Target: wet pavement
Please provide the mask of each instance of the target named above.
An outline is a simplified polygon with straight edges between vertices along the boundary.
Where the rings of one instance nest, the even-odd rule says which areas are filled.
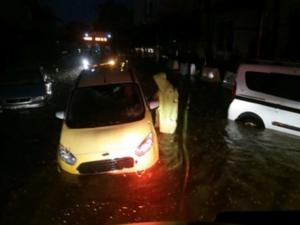
[[[272,131],[255,131],[227,121],[226,116],[228,105],[230,101],[230,92],[215,84],[198,81],[191,82],[187,79],[183,79],[172,73],[167,74],[179,89],[180,97],[180,105],[178,127],[175,135],[159,135],[159,141],[161,158],[160,162],[144,174],[104,175],[86,176],[76,179],[60,175],[56,168],[56,149],[58,145],[61,126],[61,121],[55,118],[54,112],[64,108],[66,99],[78,73],[78,69],[71,70],[55,74],[55,94],[48,108],[31,112],[25,111],[21,113],[7,113],[0,115],[0,133],[1,137],[0,148],[2,153],[1,174],[1,224],[113,224],[146,221],[178,220],[201,221],[212,221],[217,213],[225,211],[282,210],[300,209],[300,138]],[[151,80],[154,73],[164,69],[141,63],[137,63],[136,70],[145,88],[146,95],[151,96],[155,91],[155,87]]]

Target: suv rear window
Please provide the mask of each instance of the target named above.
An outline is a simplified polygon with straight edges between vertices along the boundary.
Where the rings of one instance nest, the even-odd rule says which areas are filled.
[[[249,89],[280,97],[289,99],[291,100],[300,101],[299,89],[300,85],[300,76],[291,75],[285,74],[274,73],[270,73],[254,72],[250,71],[246,72],[246,83]]]

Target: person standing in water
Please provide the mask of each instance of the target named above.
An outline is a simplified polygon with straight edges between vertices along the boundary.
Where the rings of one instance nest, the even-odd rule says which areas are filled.
[[[157,99],[158,97],[159,103],[159,107],[156,113],[156,124],[158,124],[160,132],[163,133],[173,134],[175,131],[177,126],[178,108],[178,92],[176,88],[169,82],[165,73],[159,73],[153,76],[154,80],[158,87],[158,91],[156,94]]]

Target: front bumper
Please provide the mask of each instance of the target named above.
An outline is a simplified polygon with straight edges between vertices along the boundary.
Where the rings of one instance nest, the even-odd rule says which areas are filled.
[[[134,156],[123,156],[112,158],[104,158],[97,154],[91,154],[76,156],[77,160],[75,165],[70,165],[61,160],[58,155],[58,165],[60,169],[70,174],[79,175],[93,174],[110,173],[116,174],[123,173],[130,173],[142,171],[146,170],[152,167],[159,159],[158,147],[151,147],[153,148],[142,157]],[[101,168],[98,171],[97,168]],[[96,164],[99,163],[99,165]]]

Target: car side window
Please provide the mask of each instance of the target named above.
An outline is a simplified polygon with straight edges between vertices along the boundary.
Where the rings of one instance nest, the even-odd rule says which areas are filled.
[[[280,97],[289,99],[291,100],[300,101],[300,97],[298,89],[299,89],[300,85],[300,76],[291,75],[287,74],[273,73],[251,72],[249,71],[247,72],[246,73],[246,83],[249,89]]]

